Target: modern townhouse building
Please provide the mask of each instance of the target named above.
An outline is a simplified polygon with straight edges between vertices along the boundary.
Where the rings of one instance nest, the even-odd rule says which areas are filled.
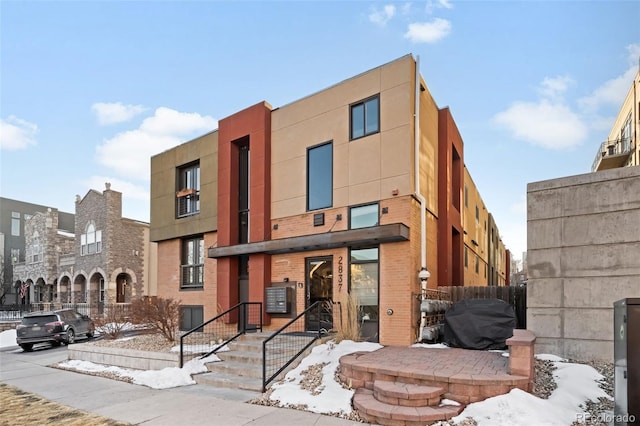
[[[411,55],[410,54],[276,109],[264,101],[220,120],[218,129],[151,158],[151,241],[158,244],[158,296],[177,298],[183,305],[182,329],[188,329],[241,302],[265,302],[276,290],[284,295],[287,309],[275,312],[265,308],[263,321],[268,328],[278,328],[316,302],[324,301],[345,306],[350,295],[357,302],[363,337],[388,345],[404,345],[418,340],[421,320],[419,297],[425,289],[465,284],[464,256],[466,244],[463,196],[465,177],[463,142],[448,108],[439,109],[419,73],[419,64]],[[486,245],[487,254],[490,249],[488,235],[475,241]],[[333,317],[326,319],[326,327],[342,319]],[[492,259],[483,254],[487,266]],[[505,268],[505,261],[494,266]]]
[[[84,304],[92,308],[117,303],[128,303],[135,299],[155,294],[155,274],[157,270],[155,245],[149,243],[149,224],[122,217],[122,194],[111,189],[108,183],[103,193],[91,189],[84,197],[77,196],[73,227],[73,231],[62,231],[59,226],[59,212],[54,208],[42,213],[37,213],[27,220],[24,228],[25,248],[25,259],[14,264],[13,277],[14,288],[20,289],[18,304],[39,303],[48,308],[62,304]]]
[[[640,165],[640,145],[638,141],[640,134],[640,67],[636,74],[610,132],[607,141],[601,143],[594,159],[591,171],[593,172],[615,168],[634,166]]]

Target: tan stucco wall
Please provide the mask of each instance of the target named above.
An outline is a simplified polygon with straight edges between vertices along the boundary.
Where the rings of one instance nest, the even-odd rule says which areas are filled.
[[[467,193],[465,202],[465,194],[463,193],[462,207],[463,211],[462,223],[464,231],[464,242],[468,255],[468,263],[464,270],[464,286],[486,286],[488,283],[488,238],[487,234],[488,212],[477,188],[466,166],[464,172],[464,187]],[[479,265],[477,274],[475,267],[476,257],[477,256]],[[476,207],[478,207],[479,219],[476,219]]]
[[[396,61],[347,80],[328,89],[277,109],[272,112],[272,220],[306,212],[306,174],[307,148],[329,141],[333,141],[334,164],[333,207],[361,204],[389,197],[395,188],[401,196],[412,193],[412,166],[413,150],[412,125],[413,60],[409,55]],[[349,104],[380,93],[380,132],[360,139],[349,141]]]

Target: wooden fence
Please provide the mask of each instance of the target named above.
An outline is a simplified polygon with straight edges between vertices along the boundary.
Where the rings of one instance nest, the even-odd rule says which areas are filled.
[[[450,300],[455,303],[461,300],[470,299],[500,299],[510,304],[514,307],[517,321],[517,328],[522,329],[526,329],[526,286],[478,286],[472,287],[452,286],[450,287],[438,287],[438,290],[447,292],[450,296]]]

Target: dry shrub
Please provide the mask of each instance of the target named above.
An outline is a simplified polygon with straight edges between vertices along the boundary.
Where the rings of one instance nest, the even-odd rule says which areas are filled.
[[[131,303],[132,317],[134,322],[140,324],[146,324],[164,336],[169,341],[174,342],[178,333],[180,317],[180,302],[170,298],[152,297],[145,297]]]
[[[118,339],[129,323],[128,313],[124,306],[118,305],[108,305],[105,306],[103,315],[97,318],[94,318],[94,323],[97,329],[99,329],[101,335],[109,339]]]
[[[346,300],[346,319],[342,316],[338,322],[333,321],[336,326],[337,324],[336,331],[337,331],[335,339],[338,343],[343,340],[351,340],[356,342],[360,340],[361,325],[358,318],[359,311],[359,307],[353,296],[349,294]]]

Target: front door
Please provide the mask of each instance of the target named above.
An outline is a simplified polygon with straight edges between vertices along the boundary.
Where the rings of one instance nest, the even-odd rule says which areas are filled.
[[[312,331],[324,330],[328,331],[333,328],[332,306],[333,296],[333,280],[332,257],[328,257],[310,258],[306,259],[306,309],[319,301],[321,305],[319,310],[314,309],[307,314],[306,325],[307,330]]]

